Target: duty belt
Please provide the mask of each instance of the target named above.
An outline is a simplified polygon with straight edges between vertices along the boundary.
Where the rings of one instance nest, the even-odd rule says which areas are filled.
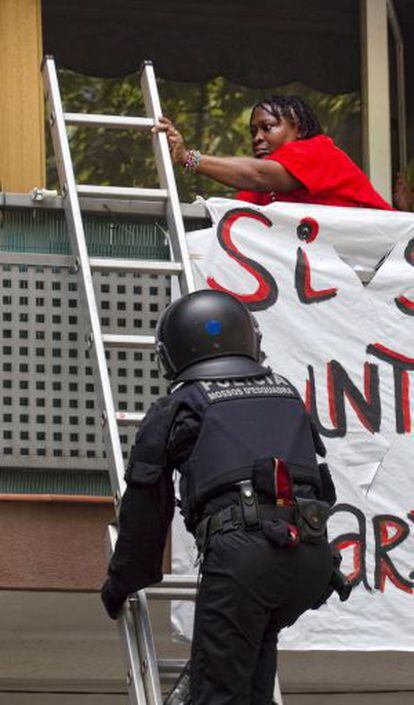
[[[238,505],[232,505],[213,514],[201,521],[197,528],[197,532],[202,525],[208,523],[208,532],[210,536],[219,531],[222,532],[230,531],[242,527],[249,529],[253,529],[260,528],[260,522],[279,518],[284,520],[288,523],[294,522],[294,507],[282,506],[276,506],[268,504],[258,504],[258,511],[259,520],[256,524],[246,525],[242,508]]]
[[[291,525],[295,519],[295,510],[293,506],[278,506],[267,504],[256,504],[256,522],[247,523],[245,511],[243,507],[239,505],[232,505],[204,518],[197,526],[195,537],[199,556],[199,559],[202,559],[211,536],[218,532],[224,533],[242,528],[246,530],[252,530],[259,529],[263,521],[271,521],[277,519],[282,519],[287,524]]]

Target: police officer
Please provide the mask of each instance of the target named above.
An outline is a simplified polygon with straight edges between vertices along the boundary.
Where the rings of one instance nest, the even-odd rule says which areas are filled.
[[[122,500],[119,521],[119,536],[101,595],[110,616],[116,619],[128,594],[162,580],[162,556],[168,529],[174,512],[173,469],[180,471],[180,506],[188,530],[194,534],[201,559],[202,578],[196,605],[191,661],[191,698],[193,705],[271,705],[274,685],[277,637],[281,628],[292,625],[302,613],[320,601],[330,582],[333,566],[325,529],[329,506],[336,500],[327,465],[318,465],[316,454],[325,455],[324,445],[313,429],[301,399],[289,381],[261,364],[260,334],[256,323],[246,306],[229,294],[205,289],[185,296],[171,304],[160,318],[156,332],[157,350],[167,378],[172,382],[168,396],[153,403],[136,437],[126,472],[127,488]]]

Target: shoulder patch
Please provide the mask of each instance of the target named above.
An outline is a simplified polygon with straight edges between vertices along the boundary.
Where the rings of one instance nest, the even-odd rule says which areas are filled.
[[[197,382],[197,385],[202,392],[204,397],[211,403],[221,401],[235,399],[245,399],[255,397],[278,396],[297,397],[297,393],[293,386],[283,377],[274,373],[262,377],[241,379],[217,380],[205,380]]]

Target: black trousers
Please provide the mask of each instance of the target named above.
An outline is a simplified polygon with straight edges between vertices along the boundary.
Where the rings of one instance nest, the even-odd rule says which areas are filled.
[[[278,634],[282,628],[293,624],[301,614],[311,607],[328,586],[332,571],[332,557],[327,541],[320,545],[299,544],[296,548],[281,549],[273,546],[260,531],[238,530],[212,535],[202,567],[202,578],[196,606],[191,662],[191,687],[192,705],[271,705],[276,671],[276,650]]]

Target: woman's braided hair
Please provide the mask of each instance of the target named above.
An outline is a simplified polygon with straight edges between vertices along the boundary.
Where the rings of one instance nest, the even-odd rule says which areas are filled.
[[[264,98],[253,106],[252,115],[253,117],[254,110],[259,107],[270,113],[277,119],[285,118],[292,123],[297,124],[299,131],[299,135],[298,139],[307,139],[322,133],[322,129],[318,120],[309,105],[296,95],[285,95],[273,94]]]

